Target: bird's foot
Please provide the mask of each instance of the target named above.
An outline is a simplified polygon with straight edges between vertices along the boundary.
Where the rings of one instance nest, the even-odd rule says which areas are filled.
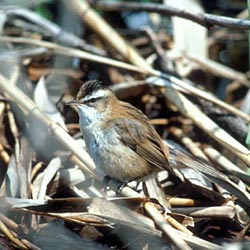
[[[129,182],[130,181],[120,182],[116,181],[117,188],[115,190],[116,195],[121,195],[121,192],[124,187],[126,187]],[[109,183],[112,178],[109,176],[105,176],[103,180],[104,190],[104,191],[106,194],[110,185],[109,184]]]
[[[116,194],[120,196],[121,194],[122,189],[127,186],[127,185],[129,182],[130,181],[126,181],[124,182],[119,184],[116,190]]]

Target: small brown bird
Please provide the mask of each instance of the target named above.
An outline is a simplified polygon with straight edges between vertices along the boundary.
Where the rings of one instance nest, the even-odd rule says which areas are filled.
[[[158,171],[163,170],[167,170],[172,175],[176,175],[169,163],[169,153],[168,149],[163,143],[160,137],[154,128],[149,122],[149,119],[139,110],[130,104],[122,101],[118,100],[112,91],[104,87],[97,81],[88,81],[82,85],[75,100],[69,103],[77,107],[80,119],[80,128],[86,143],[87,149],[97,167],[106,175],[122,182],[127,182],[141,178]]]
[[[250,195],[246,192],[242,191],[236,184],[231,181],[223,174],[211,167],[206,163],[195,158],[174,148],[165,146],[157,132],[149,122],[149,119],[139,110],[128,103],[118,100],[112,91],[104,87],[97,81],[90,81],[83,84],[80,89],[75,100],[68,103],[77,107],[80,120],[80,127],[86,143],[87,149],[95,164],[104,175],[111,177],[123,183],[140,179],[149,175],[156,173],[161,170],[167,170],[172,180],[176,183],[182,181],[175,173],[171,166],[184,167],[189,167],[203,173],[206,177],[230,191],[241,200],[247,210],[250,211]],[[203,196],[207,193],[209,199],[210,193],[203,192]],[[146,178],[150,181],[156,178]],[[183,181],[188,184],[188,180]],[[189,184],[186,188],[190,188]]]

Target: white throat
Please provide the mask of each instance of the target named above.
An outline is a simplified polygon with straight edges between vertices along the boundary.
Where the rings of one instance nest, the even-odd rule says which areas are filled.
[[[102,114],[101,114],[93,107],[92,107],[85,105],[80,105],[78,106],[77,106],[79,117],[79,121],[81,129],[82,128],[90,125],[90,124],[100,120],[102,118]]]

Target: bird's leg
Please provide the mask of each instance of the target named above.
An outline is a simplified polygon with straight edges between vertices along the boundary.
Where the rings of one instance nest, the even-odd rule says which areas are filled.
[[[121,183],[123,182],[118,182],[118,185],[115,191],[117,195],[120,195],[122,190],[129,182],[130,181],[124,181],[126,182]],[[106,175],[103,180],[104,190],[104,191],[106,194],[109,186],[109,183],[111,179],[111,177],[107,175]]]
[[[110,176],[106,175],[103,180],[104,192],[106,194],[108,190],[109,182],[111,178]]]
[[[127,185],[129,182],[130,181],[126,181],[124,182],[119,184],[116,190],[116,194],[120,196],[121,194],[122,189],[127,186]]]

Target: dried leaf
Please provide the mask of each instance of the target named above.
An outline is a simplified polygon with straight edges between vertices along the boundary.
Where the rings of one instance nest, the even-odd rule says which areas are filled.
[[[62,116],[58,111],[55,105],[49,96],[45,83],[45,79],[46,78],[42,77],[37,84],[37,85],[34,92],[34,100],[39,108],[46,114],[47,114],[50,119],[55,122],[59,124],[67,131],[67,129],[64,120]]]

